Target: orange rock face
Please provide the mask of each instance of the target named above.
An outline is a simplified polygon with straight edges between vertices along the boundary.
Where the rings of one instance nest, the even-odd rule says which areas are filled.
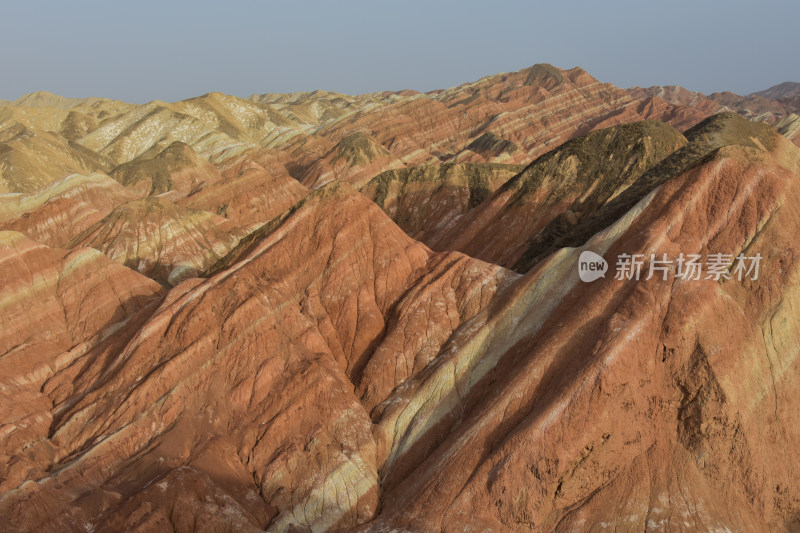
[[[204,211],[182,208],[162,197],[149,197],[121,204],[106,217],[75,236],[67,243],[67,247],[87,246],[99,250],[114,260],[163,283],[176,284],[184,279],[198,275],[231,250],[246,233],[224,218]]]
[[[646,102],[650,100],[664,100],[675,110],[660,117],[651,116],[678,126],[683,123],[690,127],[709,115],[723,111],[733,111],[749,119],[765,122],[776,127],[779,131],[796,144],[800,143],[798,133],[797,114],[800,110],[800,99],[796,83],[786,82],[766,90],[743,96],[727,91],[706,95],[675,86],[642,88],[637,87],[627,90],[632,96]],[[692,118],[688,120],[680,120],[679,115],[687,115]]]
[[[387,488],[381,515],[365,529],[460,530],[466,529],[567,531],[607,524],[625,529],[791,530],[797,527],[797,463],[784,455],[799,442],[795,413],[785,402],[793,396],[798,367],[795,349],[782,347],[795,330],[782,318],[791,312],[783,306],[797,286],[796,244],[791,242],[800,222],[797,206],[797,151],[782,146],[769,155],[738,147],[721,149],[711,160],[664,185],[635,209],[633,220],[623,220],[596,236],[586,246],[610,258],[625,253],[759,254],[774,263],[755,280],[641,281],[608,279],[589,285],[575,280],[577,254],[566,249],[532,270],[515,288],[531,298],[517,319],[535,325],[509,341],[495,338],[496,345],[509,347],[491,370],[466,393],[462,387],[455,422],[435,433],[437,445],[429,455],[417,457],[412,473]]]
[[[353,96],[322,92],[237,98],[215,93],[172,104],[157,101],[141,106],[100,99],[71,100],[40,92],[3,107],[0,120],[3,165],[0,219],[0,532],[371,531],[797,531],[800,527],[800,422],[798,418],[800,267],[800,149],[790,141],[799,124],[790,114],[772,117],[777,128],[724,111],[720,101],[677,88],[619,89],[575,69],[539,65],[427,95],[409,91]],[[601,256],[608,268],[591,282],[580,278],[584,251]],[[795,88],[786,84],[757,97],[787,106]],[[680,276],[690,254],[704,260],[702,276]],[[641,275],[625,277],[623,258],[641,257]]]
[[[173,191],[180,193],[188,193],[194,189],[209,182],[213,183],[220,179],[219,173],[214,167],[204,160],[189,146],[181,142],[175,142],[151,159],[140,158],[118,166],[112,171],[111,176],[122,184],[138,191],[143,195],[153,195]]]
[[[192,190],[186,197],[178,199],[176,203],[189,208],[203,210],[223,216],[237,225],[245,227],[257,227],[277,216],[308,194],[308,189],[291,176],[283,165],[274,156],[257,152],[232,159],[221,165],[222,178],[218,181],[202,185]]]
[[[435,255],[405,235],[372,203],[345,185],[323,187],[231,267],[204,282],[192,279],[177,287],[118,357],[125,363],[107,374],[108,383],[81,396],[65,411],[53,438],[76,451],[103,434],[107,452],[97,451],[98,460],[111,462],[100,485],[116,486],[125,478],[136,478],[136,486],[108,501],[105,488],[89,498],[98,502],[86,515],[123,528],[142,527],[168,517],[165,507],[141,508],[149,499],[145,487],[175,476],[191,485],[209,485],[213,494],[253,505],[252,526],[303,524],[309,527],[351,526],[373,517],[378,503],[378,451],[367,406],[359,401],[358,389],[370,405],[382,401],[397,385],[425,367],[455,329],[472,318],[510,284],[516,275],[458,254]],[[40,528],[71,524],[73,505],[59,487],[66,483],[53,478],[53,482],[18,492],[8,502],[9,510],[32,498],[49,502],[57,513],[39,523]],[[428,333],[409,340],[410,323],[428,322]],[[199,446],[210,454],[192,466],[181,466]],[[125,465],[142,453],[153,456],[135,461],[134,472],[126,472]],[[394,361],[397,343],[407,351],[405,361]],[[151,462],[152,476],[140,477],[141,467]],[[113,420],[90,414],[118,410]],[[304,256],[303,268],[297,269],[293,258]],[[107,394],[111,390],[131,390],[131,395]],[[226,464],[218,464],[217,453],[226,455]],[[78,473],[61,471],[64,480]],[[129,517],[127,508],[142,509]],[[101,515],[112,504],[111,515]],[[280,401],[273,393],[281,388]]]
[[[393,158],[389,152],[374,140],[360,131],[344,138],[326,155],[312,164],[302,177],[302,183],[311,188],[317,188],[332,181],[345,181],[359,188],[377,174],[384,170],[399,168],[404,166],[400,161]]]
[[[380,206],[406,233],[423,242],[427,242],[454,225],[465,214],[479,205],[501,186],[523,169],[522,165],[513,165],[470,163],[449,163],[440,165],[428,165],[384,172],[375,177],[361,188],[361,192]]]
[[[536,160],[506,183],[473,210],[443,231],[429,237],[426,242],[436,249],[455,249],[476,257],[511,268],[523,257],[532,239],[551,233],[562,234],[634,183],[642,174],[686,143],[686,139],[676,130],[663,123],[653,121],[624,125],[596,131],[584,137],[574,139]]]
[[[55,464],[65,459],[69,453],[49,438],[54,421],[59,415],[59,407],[90,387],[108,369],[116,354],[162,299],[164,291],[158,284],[108,259],[96,250],[81,248],[70,251],[49,248],[15,232],[1,231],[0,236],[0,259],[4,281],[0,290],[3,311],[1,319],[0,358],[0,408],[3,414],[0,435],[2,444],[0,490],[6,495],[24,483],[41,478]],[[6,529],[14,523],[4,510],[2,514]]]
[[[124,187],[106,175],[94,174],[87,176],[74,174],[67,176],[45,188],[30,194],[0,196],[0,229],[22,232],[31,238],[52,247],[64,247],[71,238],[105,217],[116,207],[122,203],[136,199],[138,195]]]

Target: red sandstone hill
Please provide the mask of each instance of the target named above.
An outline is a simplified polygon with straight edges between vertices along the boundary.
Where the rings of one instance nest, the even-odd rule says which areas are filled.
[[[322,92],[237,98],[214,93],[182,102],[133,105],[101,99],[71,100],[41,93],[0,108],[0,158],[3,163],[0,215],[0,532],[218,531],[590,531],[595,530],[800,531],[800,426],[797,415],[800,329],[793,299],[800,294],[800,149],[770,125],[726,112],[712,99],[675,88],[625,91],[598,81],[582,70],[537,66],[426,94],[409,91],[353,96]],[[749,257],[760,257],[758,276],[680,279],[671,260],[665,275],[628,279],[614,274],[620,254],[678,258],[680,254],[723,255],[731,270]],[[588,284],[579,280],[578,257],[588,249],[609,261],[607,276]],[[760,98],[791,99],[791,86]]]
[[[639,99],[659,98],[681,109],[691,108],[703,112],[708,115],[724,111],[733,111],[749,119],[765,122],[776,127],[779,131],[796,144],[800,144],[800,137],[797,133],[799,127],[797,114],[800,113],[800,99],[797,88],[798,84],[791,82],[786,82],[766,90],[757,92],[744,96],[727,91],[714,93],[707,95],[675,86],[642,88],[636,87],[627,90],[631,95]]]

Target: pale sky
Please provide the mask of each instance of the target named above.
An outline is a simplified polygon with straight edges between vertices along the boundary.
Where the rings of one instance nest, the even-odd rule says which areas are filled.
[[[328,90],[354,94],[382,90],[446,88],[500,72],[515,71],[543,61],[564,68],[581,66],[598,79],[622,87],[676,84],[708,93],[725,90],[746,94],[785,81],[800,81],[800,58],[796,26],[800,18],[800,2],[698,0],[690,2],[613,1],[417,1],[231,1],[159,2],[148,0],[112,1],[34,1],[0,3],[0,99],[13,99],[40,89],[71,97],[100,96],[141,103],[154,99],[174,101],[214,91],[245,97],[253,93]]]

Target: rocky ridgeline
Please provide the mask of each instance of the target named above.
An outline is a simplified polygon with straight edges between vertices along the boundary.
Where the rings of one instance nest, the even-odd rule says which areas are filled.
[[[625,91],[599,82],[582,70],[541,65],[426,94],[407,91],[354,96],[322,92],[255,96],[245,100],[215,93],[177,103],[153,102],[140,106],[102,99],[71,100],[40,92],[0,109],[0,393],[0,530],[6,531],[580,531],[606,525],[620,529],[792,531],[800,527],[800,466],[792,453],[800,444],[797,408],[799,324],[793,310],[800,293],[800,149],[771,126],[725,111],[719,101],[675,88]],[[683,255],[761,258],[757,275],[678,278],[674,259]],[[619,257],[670,257],[664,276],[615,276]],[[578,258],[589,250],[610,264],[604,279],[580,281]],[[757,96],[789,107],[793,86]]]

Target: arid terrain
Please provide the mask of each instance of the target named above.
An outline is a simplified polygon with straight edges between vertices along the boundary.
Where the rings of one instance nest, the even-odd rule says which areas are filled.
[[[800,282],[800,84],[788,82],[750,95],[697,93],[675,86],[624,89],[597,80],[585,71],[540,64],[442,90],[382,92],[354,96],[322,91],[235,97],[215,92],[183,101],[134,104],[102,98],[70,99],[39,91],[0,106],[0,532],[367,532],[800,531]],[[676,257],[718,258],[725,275],[685,276]],[[582,282],[580,256],[589,250],[608,261],[605,278]],[[620,275],[618,257],[645,257],[642,277]],[[670,260],[653,275],[653,257]],[[746,259],[761,260],[741,276]]]

